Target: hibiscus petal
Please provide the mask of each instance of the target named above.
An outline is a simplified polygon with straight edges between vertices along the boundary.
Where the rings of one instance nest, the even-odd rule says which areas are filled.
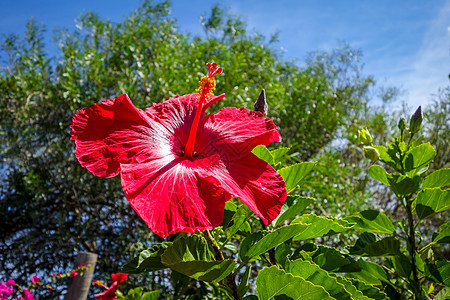
[[[155,160],[140,164],[122,165],[121,179],[124,192],[132,207],[147,224],[154,233],[164,237],[176,232],[194,232],[212,228],[222,222],[224,211],[224,203],[232,197],[219,187],[215,179],[207,175],[195,164],[184,158],[174,156]]]
[[[81,165],[97,176],[109,178],[117,175],[120,171],[120,164],[138,162],[162,157],[169,154],[173,151],[173,138],[170,137],[170,133],[152,119],[144,112],[133,105],[125,93],[118,98],[106,100],[99,104],[95,104],[78,112],[73,118],[71,126],[71,135],[76,145],[76,156]]]
[[[223,189],[230,193],[232,196],[237,197],[262,219],[265,224],[267,225],[278,216],[287,196],[285,183],[282,178],[269,164],[253,155],[252,153],[248,153],[248,155],[237,160],[222,160],[218,154],[194,161],[200,167],[210,171],[219,182]]]
[[[244,157],[255,147],[262,144],[267,145],[274,141],[281,142],[281,137],[277,128],[269,118],[265,118],[261,112],[257,112],[242,108],[227,107],[222,109],[218,114],[210,114],[205,120],[197,143],[198,151],[205,154],[217,152],[221,152],[226,155],[229,159],[234,159]]]

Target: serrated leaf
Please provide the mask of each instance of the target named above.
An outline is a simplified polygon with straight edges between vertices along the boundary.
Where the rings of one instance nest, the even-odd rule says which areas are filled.
[[[366,296],[370,298],[371,299],[382,300],[387,299],[387,295],[384,292],[370,284],[368,284],[362,281],[356,280],[358,279],[350,279],[350,280],[354,286]]]
[[[351,295],[352,299],[357,300],[369,300],[371,299],[366,296],[354,286],[351,280],[337,275],[333,273],[330,275],[335,277],[339,283],[341,283],[345,288]]]
[[[390,184],[388,180],[388,177],[389,175],[386,170],[382,167],[378,165],[372,165],[368,170],[368,174],[374,179],[384,184],[389,186]]]
[[[270,152],[273,157],[274,163],[278,163],[280,160],[285,155],[289,152],[290,148],[282,147],[279,148],[271,151]]]
[[[141,251],[140,254],[125,264],[124,264],[122,268],[122,272],[133,274],[160,270],[168,268],[163,264],[161,262],[161,256],[164,252],[173,242],[163,242],[155,245],[152,248]]]
[[[382,256],[389,256],[398,255],[400,252],[400,242],[394,237],[388,237],[378,240],[376,236],[372,233],[364,232],[366,233],[361,234],[353,247],[349,248],[349,254],[354,255],[367,256],[371,257]]]
[[[308,226],[303,224],[296,224],[294,225],[290,225],[279,228],[274,231],[264,234],[258,232],[248,236],[242,241],[242,244],[239,250],[239,256],[242,261],[248,261],[252,258],[256,256],[260,255],[288,240],[302,232],[308,228]]]
[[[350,223],[347,221],[341,219],[337,219],[330,217],[322,217],[312,214],[305,214],[294,220],[291,224],[301,224],[308,225],[308,227],[305,231],[298,235],[294,237],[294,240],[305,240],[343,232],[347,231],[353,227],[354,223]]]
[[[345,219],[351,222],[356,223],[354,229],[364,232],[369,232],[386,233],[391,234],[395,231],[395,227],[390,220],[384,213],[374,210],[369,209],[364,211],[359,212],[357,216],[351,216]]]
[[[257,145],[252,151],[252,153],[256,155],[259,158],[263,160],[272,165],[274,164],[274,159],[271,153],[267,148],[265,145]]]
[[[403,162],[404,167],[407,172],[423,167],[432,161],[436,154],[436,152],[430,143],[426,143],[413,148],[406,153]]]
[[[417,196],[413,203],[414,208],[417,215],[420,219],[424,219],[436,213],[446,210],[450,208],[450,190],[442,190],[438,188],[434,188],[432,189],[425,189],[420,191]]]
[[[278,172],[282,177],[286,184],[286,189],[289,194],[296,189],[298,185],[302,182],[315,166],[315,162],[301,162],[303,163],[298,163],[278,170]]]
[[[180,238],[174,241],[172,245],[167,248],[161,257],[161,262],[168,267],[180,273],[195,279],[210,282],[217,282],[223,279],[235,269],[236,261],[229,259],[221,261],[215,261],[214,256],[209,246],[204,238],[194,235],[192,236]]]
[[[286,272],[290,273],[295,276],[299,276],[316,285],[322,286],[330,295],[332,297],[336,299],[348,300],[352,299],[351,294],[346,291],[343,285],[339,283],[335,277],[330,276],[328,272],[322,269],[317,265],[310,262],[299,259],[288,263],[286,266]]]
[[[422,184],[422,189],[444,187],[442,186],[450,185],[450,169],[442,169],[435,171],[427,176],[424,180]]]
[[[303,278],[287,273],[283,270],[278,269],[275,265],[271,267],[267,267],[260,271],[256,280],[256,290],[258,299],[262,300],[277,299],[277,295],[281,299],[285,298],[286,299],[319,299],[324,300],[333,299],[325,290],[323,287],[315,285],[307,281]]]
[[[277,226],[283,222],[289,219],[293,219],[294,218],[302,212],[303,212],[308,205],[314,202],[314,198],[304,197],[300,197],[288,196],[285,202],[281,208],[280,214],[278,216],[273,222],[274,226]]]

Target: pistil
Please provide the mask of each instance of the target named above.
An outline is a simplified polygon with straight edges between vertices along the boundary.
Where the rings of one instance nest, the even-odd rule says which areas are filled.
[[[209,70],[208,76],[203,77],[199,82],[199,86],[197,92],[199,95],[199,102],[192,126],[191,127],[187,143],[185,149],[185,154],[189,159],[193,159],[194,155],[194,149],[197,131],[201,115],[204,109],[213,103],[219,100],[224,98],[225,94],[218,97],[212,97],[214,96],[213,92],[215,88],[216,83],[213,77],[217,74],[222,73],[222,68],[217,68],[218,64],[214,63],[213,64],[207,63]]]

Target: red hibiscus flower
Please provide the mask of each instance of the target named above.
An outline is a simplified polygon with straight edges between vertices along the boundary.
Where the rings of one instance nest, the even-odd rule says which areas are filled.
[[[71,125],[71,135],[76,145],[76,156],[81,164],[97,176],[108,178],[121,174],[121,181],[126,196],[133,208],[155,233],[164,237],[176,232],[195,232],[213,228],[222,222],[225,202],[236,196],[260,217],[267,226],[278,215],[286,197],[285,183],[280,175],[268,164],[250,152],[256,145],[282,141],[276,126],[263,113],[231,107],[224,108],[217,114],[212,113],[205,117],[205,111],[211,104],[224,98],[224,94],[217,96],[211,94],[215,87],[214,75],[223,71],[219,67],[216,71],[217,64],[208,64],[210,75],[201,79],[197,93],[171,98],[164,102],[155,104],[143,111],[134,106],[126,94],[83,109],[74,116]]]
[[[108,287],[103,284],[99,281],[96,281],[93,283],[102,286],[107,289],[106,291],[95,295],[95,297],[99,297],[98,298],[97,300],[112,300],[117,299],[116,295],[115,294],[118,289],[120,284],[126,280],[128,276],[128,274],[122,273],[118,273],[114,274],[110,274],[113,281],[113,283]]]

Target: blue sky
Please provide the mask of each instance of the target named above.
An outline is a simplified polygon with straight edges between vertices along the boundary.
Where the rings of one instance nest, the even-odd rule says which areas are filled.
[[[199,16],[209,12],[212,5],[220,2],[229,12],[243,17],[250,32],[259,32],[268,36],[279,31],[279,41],[275,46],[283,55],[283,59],[294,60],[301,66],[307,53],[316,49],[329,50],[338,46],[340,40],[362,50],[364,54],[362,60],[365,64],[365,73],[374,75],[381,85],[398,87],[404,91],[402,99],[414,107],[429,102],[431,94],[436,94],[439,88],[449,86],[450,60],[449,52],[450,42],[450,1],[384,0],[351,0],[347,1],[325,0],[316,1],[272,0],[232,0],[228,1],[206,0],[172,0],[172,14],[178,21],[180,32],[198,34],[203,34]],[[52,29],[56,27],[75,29],[75,20],[80,13],[88,11],[96,11],[101,17],[118,21],[139,5],[140,0],[119,1],[115,0],[81,0],[75,1],[39,0],[0,0],[0,10],[2,14],[0,21],[0,33],[24,33],[26,20],[32,15],[39,22],[47,25],[49,41]]]

